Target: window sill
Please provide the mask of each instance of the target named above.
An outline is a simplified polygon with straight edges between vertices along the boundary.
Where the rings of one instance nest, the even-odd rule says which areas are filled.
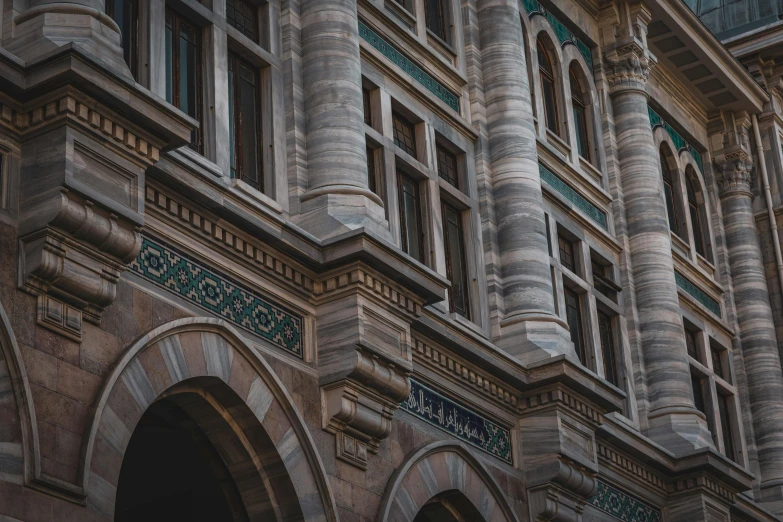
[[[206,171],[218,178],[223,177],[223,173],[219,166],[186,145],[177,149],[168,152],[168,154],[182,163],[193,163],[202,170]]]
[[[283,208],[279,203],[253,187],[241,180],[232,178],[230,182],[231,186],[238,191],[275,212],[279,214],[283,214]]]
[[[563,159],[567,159],[569,155],[570,151],[570,145],[566,142],[556,134],[547,128],[546,131],[547,142],[558,152],[562,155]]]
[[[457,57],[457,51],[447,42],[428,29],[427,30],[427,43],[447,59],[453,65]]]
[[[602,172],[583,156],[579,155],[579,164],[582,170],[591,176],[596,181],[600,184],[603,177]]]
[[[708,260],[700,254],[696,253],[697,263],[701,269],[705,270],[712,277],[714,277],[715,271],[715,265]]]

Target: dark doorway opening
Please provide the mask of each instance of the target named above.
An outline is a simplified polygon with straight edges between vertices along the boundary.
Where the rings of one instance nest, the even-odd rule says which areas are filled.
[[[248,520],[239,492],[223,460],[200,427],[170,399],[161,399],[148,408],[134,431],[124,457],[119,478],[115,508],[115,521],[120,522],[154,522],[158,521],[177,522],[228,522]]]
[[[474,505],[460,492],[454,490],[441,493],[432,498],[423,506],[415,517],[414,522],[479,522],[484,520]]]

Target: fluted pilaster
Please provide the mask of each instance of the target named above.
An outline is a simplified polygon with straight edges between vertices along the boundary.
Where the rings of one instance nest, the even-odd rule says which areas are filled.
[[[618,47],[608,58],[607,79],[611,89],[622,185],[634,280],[647,387],[649,428],[648,435],[674,453],[679,454],[712,444],[705,417],[694,407],[690,373],[671,251],[671,241],[658,154],[649,120],[646,81],[654,60],[639,41]]]
[[[546,234],[544,213],[531,102],[518,4],[515,0],[482,0],[477,3],[482,54],[491,176],[497,222],[497,235],[502,274],[504,317],[501,323],[501,337],[496,343],[522,360],[530,361],[564,353],[577,358],[564,324],[555,313]]]
[[[779,514],[783,505],[783,377],[765,272],[752,205],[751,179],[752,163],[747,155],[741,152],[722,156],[716,167],[716,178],[719,185],[736,311],[756,443],[763,501],[777,504]]]
[[[364,128],[358,20],[356,0],[303,0],[301,4],[304,87],[308,176],[308,189],[302,196],[301,224],[319,237],[333,236],[349,230],[364,227],[374,228],[385,220],[380,198],[369,190]]]

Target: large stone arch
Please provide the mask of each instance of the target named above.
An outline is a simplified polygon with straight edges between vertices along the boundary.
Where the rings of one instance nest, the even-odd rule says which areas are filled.
[[[211,437],[229,434],[237,440],[248,458],[238,464],[245,490],[244,499],[252,498],[257,507],[256,519],[274,511],[274,520],[337,521],[335,504],[323,466],[310,435],[290,396],[268,365],[239,333],[219,318],[187,318],[173,321],[154,329],[133,344],[107,378],[94,408],[94,415],[83,449],[82,481],[88,506],[107,516],[113,516],[122,459],[135,427],[145,410],[156,400],[188,393],[187,411],[195,421],[209,423]],[[262,491],[271,498],[258,498],[258,491]],[[256,477],[248,480],[247,466]]]
[[[520,522],[508,503],[502,491],[492,476],[466,445],[455,441],[437,441],[423,447],[408,457],[391,478],[384,495],[378,517],[378,522],[412,522],[427,501],[440,494],[451,491],[458,491],[473,504],[483,518],[483,522]]]
[[[39,479],[41,474],[40,455],[38,448],[38,433],[33,400],[25,365],[11,325],[2,303],[0,303],[0,419],[5,425],[0,432],[0,474],[6,480],[18,483],[31,482]]]

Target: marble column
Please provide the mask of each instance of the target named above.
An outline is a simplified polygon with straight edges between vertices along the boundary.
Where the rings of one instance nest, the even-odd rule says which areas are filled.
[[[631,43],[619,46],[606,59],[606,72],[612,102],[620,170],[620,181],[624,200],[628,239],[631,258],[647,389],[647,435],[677,455],[713,444],[704,415],[695,408],[678,294],[674,274],[669,227],[664,198],[658,151],[655,145],[649,118],[646,82],[653,59],[637,39]]]
[[[722,161],[717,165],[716,177],[719,184],[732,284],[741,344],[757,450],[763,501],[777,504],[779,514],[783,505],[783,377],[762,254],[759,244],[752,205],[751,180],[751,162],[747,156],[734,154],[734,158]]]
[[[5,46],[8,51],[28,62],[32,61],[64,45],[75,44],[106,63],[116,72],[131,79],[131,73],[124,61],[119,27],[105,12],[105,0],[30,0],[28,8],[19,14],[14,21],[15,27],[14,36]]]
[[[577,358],[565,324],[555,313],[536,140],[518,4],[517,0],[480,0],[477,7],[483,68],[490,170],[495,207],[498,245],[501,266],[503,307],[500,334],[496,344],[522,361],[531,362],[562,354]]]
[[[301,214],[297,219],[302,226],[320,238],[342,234],[349,230],[365,227],[388,236],[388,227],[378,226],[384,223],[385,217],[380,198],[369,190],[363,112],[357,6],[356,0],[302,0],[301,7],[304,91],[306,126],[308,189],[301,197]]]

